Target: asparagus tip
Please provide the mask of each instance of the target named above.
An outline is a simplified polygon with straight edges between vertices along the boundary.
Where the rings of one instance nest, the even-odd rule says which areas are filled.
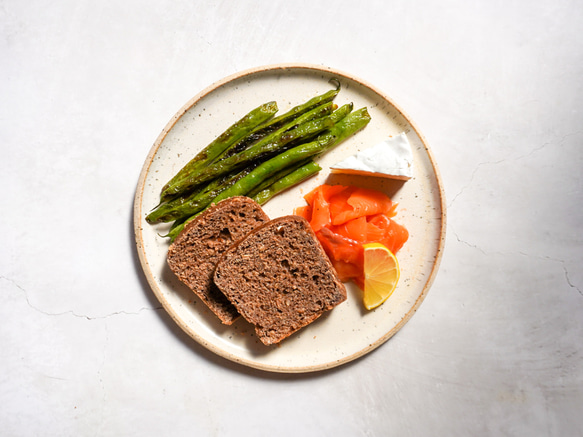
[[[336,86],[336,90],[339,91],[341,87],[341,86],[340,82],[338,78],[333,77],[333,78],[330,79],[329,82],[330,83]]]

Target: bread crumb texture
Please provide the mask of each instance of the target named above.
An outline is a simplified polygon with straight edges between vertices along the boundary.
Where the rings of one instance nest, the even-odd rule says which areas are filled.
[[[210,208],[186,226],[169,248],[167,260],[169,266],[179,279],[191,289],[225,324],[232,324],[239,315],[236,309],[220,290],[216,286],[213,281],[213,274],[216,266],[221,256],[227,249],[254,229],[269,220],[259,205],[247,197],[233,197],[218,203]]]
[[[216,268],[214,281],[246,320],[254,324],[259,339],[266,345],[277,343],[311,322],[346,299],[346,290],[336,273],[307,221],[300,216],[285,216],[273,220],[259,227],[225,253]]]

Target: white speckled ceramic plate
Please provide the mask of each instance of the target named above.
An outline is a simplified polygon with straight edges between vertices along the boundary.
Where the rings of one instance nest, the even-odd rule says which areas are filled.
[[[195,340],[218,355],[250,367],[276,372],[310,372],[334,367],[358,358],[383,344],[409,320],[424,299],[437,272],[445,237],[445,208],[443,192],[436,165],[426,142],[412,122],[389,98],[376,88],[346,73],[321,66],[284,64],[248,70],[220,80],[190,100],[172,119],[163,130],[148,155],[139,179],[135,200],[134,218],[136,243],[141,263],[152,290],[176,323]],[[290,108],[332,88],[330,78],[337,78],[343,86],[335,101],[339,105],[353,101],[355,109],[366,106],[372,118],[367,127],[318,160],[324,169],[315,177],[273,199],[263,207],[271,218],[293,213],[293,207],[305,204],[302,195],[321,183],[350,184],[384,190],[399,204],[396,220],[406,226],[410,234],[409,240],[398,254],[401,270],[401,278],[397,288],[389,300],[373,311],[363,309],[361,293],[352,283],[347,284],[348,300],[284,341],[278,346],[266,347],[255,337],[253,327],[241,319],[231,326],[225,326],[182,284],[177,280],[167,266],[166,257],[169,240],[160,236],[167,229],[167,225],[152,226],[146,223],[145,216],[157,203],[161,188],[190,158],[251,109],[267,101],[276,100],[280,115]],[[414,153],[414,178],[405,183],[375,178],[329,175],[329,166],[360,150],[402,132],[406,133]]]

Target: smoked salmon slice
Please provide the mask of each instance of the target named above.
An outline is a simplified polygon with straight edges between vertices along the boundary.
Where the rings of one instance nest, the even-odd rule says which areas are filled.
[[[384,245],[395,255],[410,237],[406,228],[394,220],[397,205],[385,193],[375,190],[351,186],[333,185],[324,184],[317,187],[303,197],[308,204],[297,208],[293,212],[303,217],[308,221],[337,271],[342,281],[352,280],[362,289],[364,278],[363,254],[364,254],[363,244],[374,242],[378,242]]]
[[[332,217],[332,224],[339,225],[353,219],[365,216],[380,214],[387,214],[391,211],[393,204],[390,198],[382,192],[374,190],[361,188],[356,188],[351,190],[350,194],[346,200],[344,205],[340,212]]]

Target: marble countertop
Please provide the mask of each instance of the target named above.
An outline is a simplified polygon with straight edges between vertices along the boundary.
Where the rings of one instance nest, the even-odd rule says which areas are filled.
[[[322,436],[583,436],[583,175],[583,85],[582,4],[573,1],[491,2],[370,1],[359,5],[346,1],[184,1],[20,2],[9,0],[0,5],[0,141],[1,223],[0,278],[0,436],[150,436],[167,435]],[[133,201],[140,170],[152,145],[170,118],[195,94],[225,76],[263,65],[295,62],[322,65],[349,72],[377,86],[402,107],[424,134],[438,163],[445,190],[448,217],[445,250],[435,282],[416,314],[394,337],[367,356],[331,370],[305,374],[278,374],[244,367],[213,354],[186,335],[163,310],[146,281],[136,254],[133,230]]]

